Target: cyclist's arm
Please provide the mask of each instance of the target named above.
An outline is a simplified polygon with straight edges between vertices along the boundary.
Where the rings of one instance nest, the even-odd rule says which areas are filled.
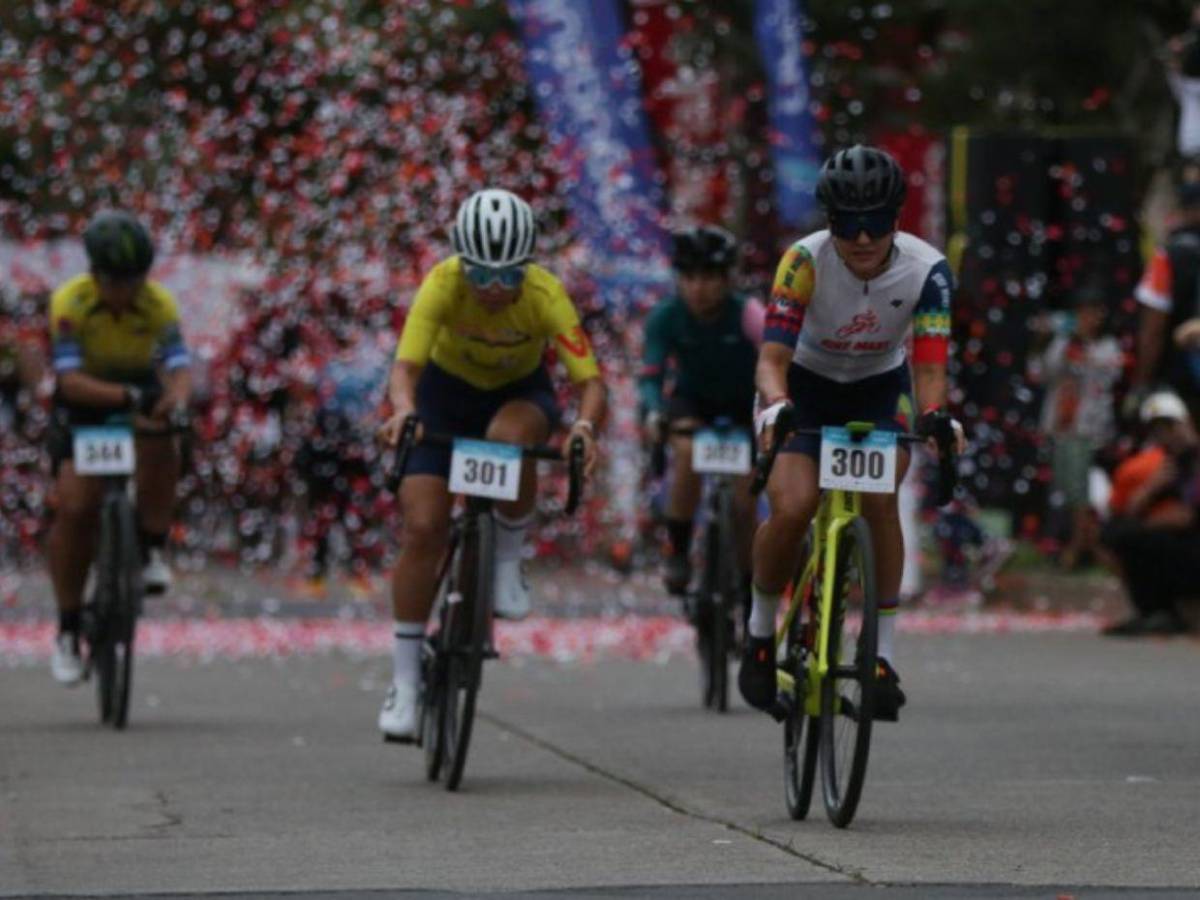
[[[755,381],[761,403],[767,406],[788,397],[787,376],[803,324],[805,312],[815,286],[815,269],[810,251],[798,242],[787,250],[778,265],[765,318],[764,329],[756,369]]]
[[[786,345],[775,342],[765,342],[760,349],[756,366],[755,383],[763,405],[769,405],[788,396],[788,373],[792,361],[793,349]]]
[[[913,366],[914,388],[918,410],[923,411],[944,407],[947,399],[947,366],[950,332],[950,305],[954,279],[945,260],[941,260],[931,268],[914,311],[913,326]]]
[[[412,412],[415,408],[415,398],[417,382],[424,367],[410,361],[397,359],[393,363],[389,378],[387,396],[396,416],[403,418]]]
[[[666,307],[660,304],[653,309],[647,318],[644,333],[642,359],[638,379],[638,392],[640,411],[643,416],[653,413],[661,413],[664,407],[663,388],[665,377],[665,368],[669,353],[669,342],[666,325]]]
[[[185,408],[189,404],[192,385],[190,367],[191,358],[184,340],[177,306],[172,296],[166,294],[165,317],[161,326],[156,355],[156,360],[159,366],[163,393],[151,412],[151,417],[160,418],[169,415],[173,410]]]

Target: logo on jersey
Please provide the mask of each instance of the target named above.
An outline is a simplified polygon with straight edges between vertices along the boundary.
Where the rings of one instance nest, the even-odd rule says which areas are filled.
[[[836,332],[836,336],[840,339],[844,339],[861,334],[872,334],[878,332],[881,327],[877,316],[872,309],[854,316],[849,323],[839,328]]]
[[[590,346],[587,336],[580,325],[575,325],[569,334],[561,333],[556,336],[556,340],[569,354],[578,359],[584,359],[590,354]]]
[[[890,305],[894,308],[899,308],[903,305],[904,301],[898,298],[890,301]]]

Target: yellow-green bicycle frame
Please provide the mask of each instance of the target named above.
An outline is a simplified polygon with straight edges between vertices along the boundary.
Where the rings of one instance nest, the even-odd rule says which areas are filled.
[[[806,667],[808,683],[804,694],[806,716],[820,716],[820,683],[827,675],[832,664],[828,657],[829,633],[837,567],[837,556],[842,533],[861,513],[861,496],[858,492],[841,489],[829,489],[822,493],[812,530],[813,544],[801,575],[793,582],[788,606],[776,636],[776,657],[803,602],[805,586],[810,582],[819,564],[823,564],[819,598],[815,609],[819,628],[815,650],[816,659]],[[789,696],[795,696],[795,680],[792,674],[781,668],[776,668],[777,688]],[[875,429],[872,422],[850,422],[845,427],[851,434],[865,435]]]

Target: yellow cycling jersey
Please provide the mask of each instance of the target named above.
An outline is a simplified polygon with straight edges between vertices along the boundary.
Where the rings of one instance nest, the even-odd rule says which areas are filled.
[[[429,272],[419,288],[407,316],[394,358],[422,366],[429,361],[480,390],[495,390],[530,374],[540,366],[548,343],[553,341],[573,383],[599,376],[598,366],[577,314],[561,282],[553,274],[534,264],[528,264],[519,297],[501,312],[491,313],[483,307],[470,289],[459,258],[455,256],[442,261]]]
[[[101,304],[95,280],[90,274],[83,274],[66,281],[51,295],[49,321],[54,368],[57,373],[79,370],[104,380],[127,381],[145,379],[160,365],[168,370],[189,365],[189,357],[181,332],[178,306],[170,292],[158,282],[146,281],[130,310],[116,317]]]

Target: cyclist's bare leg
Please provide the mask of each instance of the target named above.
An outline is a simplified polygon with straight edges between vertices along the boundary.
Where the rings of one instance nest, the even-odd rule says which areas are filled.
[[[876,565],[877,593],[881,600],[889,600],[898,596],[903,572],[904,560],[904,541],[900,526],[898,492],[886,494],[865,494],[861,495],[863,516],[870,526]],[[906,450],[899,450],[897,461],[897,486],[903,480],[909,466],[910,455]]]
[[[769,594],[779,594],[794,573],[800,546],[819,503],[817,464],[814,459],[802,453],[780,453],[776,458],[767,487],[769,514],[756,530],[753,547],[753,574],[755,587]]]
[[[488,440],[527,445],[544,443],[549,437],[550,426],[545,413],[535,404],[525,400],[511,400],[499,409],[489,425],[486,435]],[[536,498],[537,476],[537,464],[529,463],[522,466],[522,479],[520,492],[517,501],[496,504],[495,509],[507,520],[521,520],[531,512]]]
[[[397,622],[425,624],[429,616],[436,590],[440,564],[447,545],[452,498],[447,489],[447,480],[441,476],[421,474],[407,476],[402,482],[400,493],[402,524],[400,550],[393,569],[392,592],[394,618]]]
[[[144,532],[150,535],[161,536],[167,533],[171,525],[175,501],[175,491],[179,476],[180,460],[173,440],[160,437],[143,437],[137,439],[136,446],[137,469],[136,476],[139,523]]]
[[[57,503],[47,541],[48,568],[60,613],[76,613],[80,608],[88,570],[95,552],[98,529],[98,509],[103,486],[99,478],[78,476],[75,472],[73,463],[68,460],[60,464],[56,486]]]
[[[862,514],[870,526],[876,564],[877,596],[880,611],[879,624],[879,655],[890,663],[894,662],[895,615],[898,607],[904,562],[904,540],[900,524],[898,492],[886,494],[862,494]],[[897,487],[903,479],[909,467],[910,455],[908,451],[900,449],[897,460]]]

